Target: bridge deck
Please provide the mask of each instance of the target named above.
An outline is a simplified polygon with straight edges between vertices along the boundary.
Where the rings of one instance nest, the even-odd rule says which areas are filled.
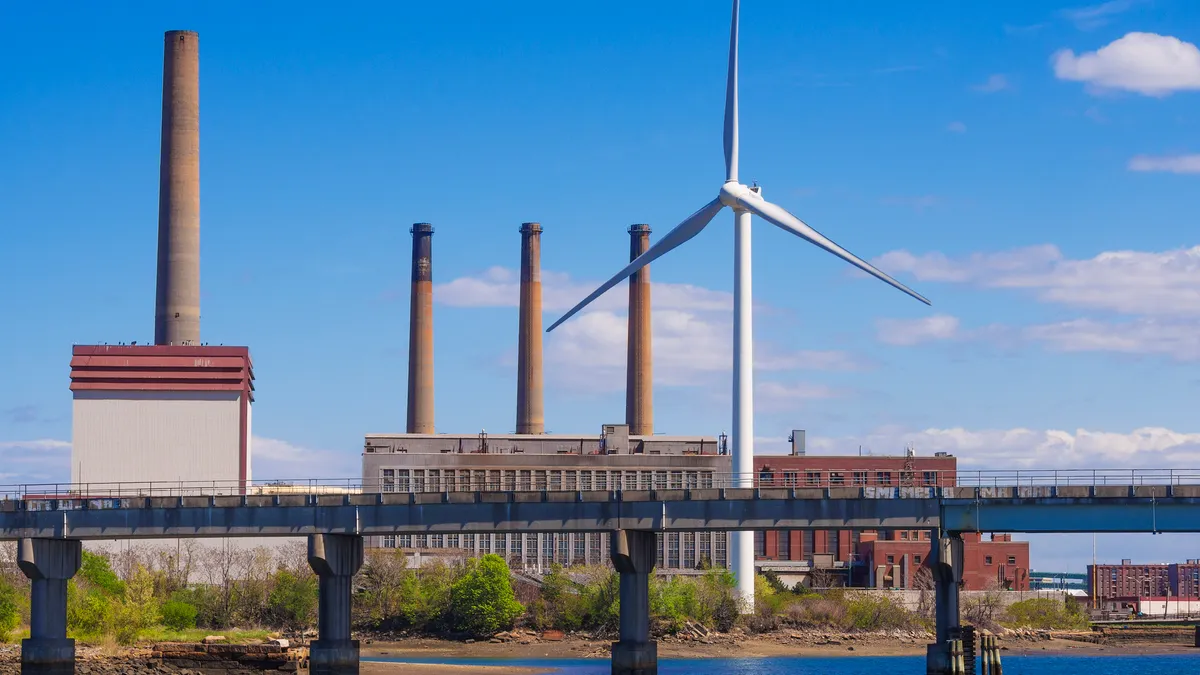
[[[302,494],[272,494],[153,497],[130,496],[91,498],[69,495],[0,501],[0,539],[31,537],[95,539],[186,537],[297,536],[320,533],[372,535],[607,531],[617,529],[674,531],[788,529],[935,529],[988,532],[1200,532],[1200,485],[1072,486],[975,487],[727,488],[671,490]]]

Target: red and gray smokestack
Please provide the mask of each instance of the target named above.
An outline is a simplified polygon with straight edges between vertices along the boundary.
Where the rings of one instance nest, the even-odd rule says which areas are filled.
[[[648,264],[631,276],[629,283],[628,331],[627,346],[626,422],[631,435],[653,435],[651,300]],[[635,224],[630,227],[630,262],[648,250],[651,227],[645,224]]]
[[[523,223],[520,230],[522,237],[520,291],[518,365],[516,434],[544,434],[543,382],[542,301],[540,270],[540,236],[543,230],[539,223]]]
[[[167,31],[165,35],[160,163],[160,195],[155,326],[155,345],[184,345],[200,343],[200,272],[199,268],[200,238],[199,153],[199,83],[198,34],[191,31]]]
[[[417,223],[412,226],[412,257],[408,386],[407,434],[434,434],[433,326],[432,307],[432,237],[434,230],[430,223]]]

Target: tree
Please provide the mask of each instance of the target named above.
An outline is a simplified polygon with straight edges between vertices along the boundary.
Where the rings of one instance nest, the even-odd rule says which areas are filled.
[[[506,562],[497,554],[488,554],[477,560],[469,560],[464,574],[452,584],[450,593],[454,628],[478,636],[490,635],[498,631],[510,628],[525,609],[516,599],[511,583],[510,571]]]
[[[284,568],[279,568],[272,579],[272,588],[268,597],[268,612],[270,621],[274,624],[293,630],[308,628],[313,625],[318,602],[318,586],[316,576],[310,573],[306,575],[298,575]]]
[[[6,642],[9,638],[11,633],[18,626],[20,617],[19,606],[21,600],[18,590],[4,580],[0,578],[0,642]]]
[[[159,620],[159,604],[154,595],[154,575],[139,563],[136,567],[131,579],[126,588],[125,594],[117,606],[115,614],[115,636],[119,644],[128,645],[136,642],[141,633],[155,625]]]
[[[196,627],[198,611],[196,607],[186,602],[178,600],[169,600],[161,606],[160,611],[162,623],[168,629],[176,631],[183,631]]]

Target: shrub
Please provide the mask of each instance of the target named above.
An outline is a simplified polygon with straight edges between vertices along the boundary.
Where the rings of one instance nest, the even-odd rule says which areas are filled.
[[[111,596],[118,597],[124,594],[125,586],[113,570],[108,557],[83,550],[82,555],[82,564],[76,576],[91,586],[99,589]]]
[[[740,614],[739,602],[736,594],[736,579],[732,572],[725,568],[709,568],[699,580],[698,590],[700,605],[707,613],[703,623],[722,632],[730,632]]]
[[[790,624],[798,627],[829,628],[844,629],[848,626],[847,611],[846,603],[815,594],[808,594],[789,603],[783,610],[783,615]]]
[[[12,631],[16,629],[19,623],[20,615],[19,608],[21,599],[18,590],[0,578],[0,642],[7,642]]]
[[[847,608],[847,619],[851,628],[863,631],[873,631],[893,629],[907,629],[922,625],[923,621],[919,616],[898,604],[890,598],[863,594],[858,594],[849,601]]]
[[[276,571],[268,598],[268,615],[274,624],[289,629],[302,629],[312,626],[318,602],[318,583],[314,574],[298,575],[281,568]]]
[[[115,602],[108,594],[98,588],[81,588],[72,579],[68,584],[68,597],[67,618],[69,631],[80,636],[98,636],[104,634],[112,624]]]
[[[450,594],[454,628],[478,636],[489,635],[501,630],[511,628],[525,608],[517,601],[511,584],[510,571],[506,562],[497,554],[488,554],[477,560],[468,561],[464,574],[451,585]]]
[[[162,604],[160,611],[162,623],[166,628],[175,631],[183,631],[196,627],[198,611],[196,607],[186,602],[175,600],[170,600]]]
[[[1014,603],[1007,608],[1002,624],[1014,628],[1030,628],[1051,630],[1058,629],[1082,629],[1088,627],[1088,620],[1081,607],[1074,600],[1064,597],[1063,601],[1046,598],[1038,598],[1025,600]]]

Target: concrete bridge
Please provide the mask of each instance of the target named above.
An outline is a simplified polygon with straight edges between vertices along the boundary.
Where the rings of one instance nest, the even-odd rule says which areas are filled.
[[[311,645],[312,673],[358,673],[358,646],[350,637],[351,579],[363,562],[363,536],[391,534],[444,534],[494,532],[612,532],[612,561],[621,578],[620,641],[613,645],[612,673],[644,675],[657,672],[656,647],[649,634],[648,580],[654,563],[654,533],[668,531],[789,529],[929,529],[936,535],[931,558],[937,608],[937,643],[929,647],[929,672],[938,674],[949,653],[945,646],[959,628],[958,592],[962,576],[962,532],[1200,532],[1200,484],[1139,484],[1124,485],[981,485],[957,487],[774,487],[604,491],[486,491],[390,493],[320,490],[266,494],[259,488],[241,487],[242,494],[160,494],[115,490],[96,497],[96,490],[66,489],[17,494],[0,502],[0,539],[19,539],[19,565],[32,582],[31,637],[22,644],[23,673],[73,673],[74,643],[66,637],[66,583],[80,567],[82,539],[309,536],[309,562],[319,579],[319,639]]]

